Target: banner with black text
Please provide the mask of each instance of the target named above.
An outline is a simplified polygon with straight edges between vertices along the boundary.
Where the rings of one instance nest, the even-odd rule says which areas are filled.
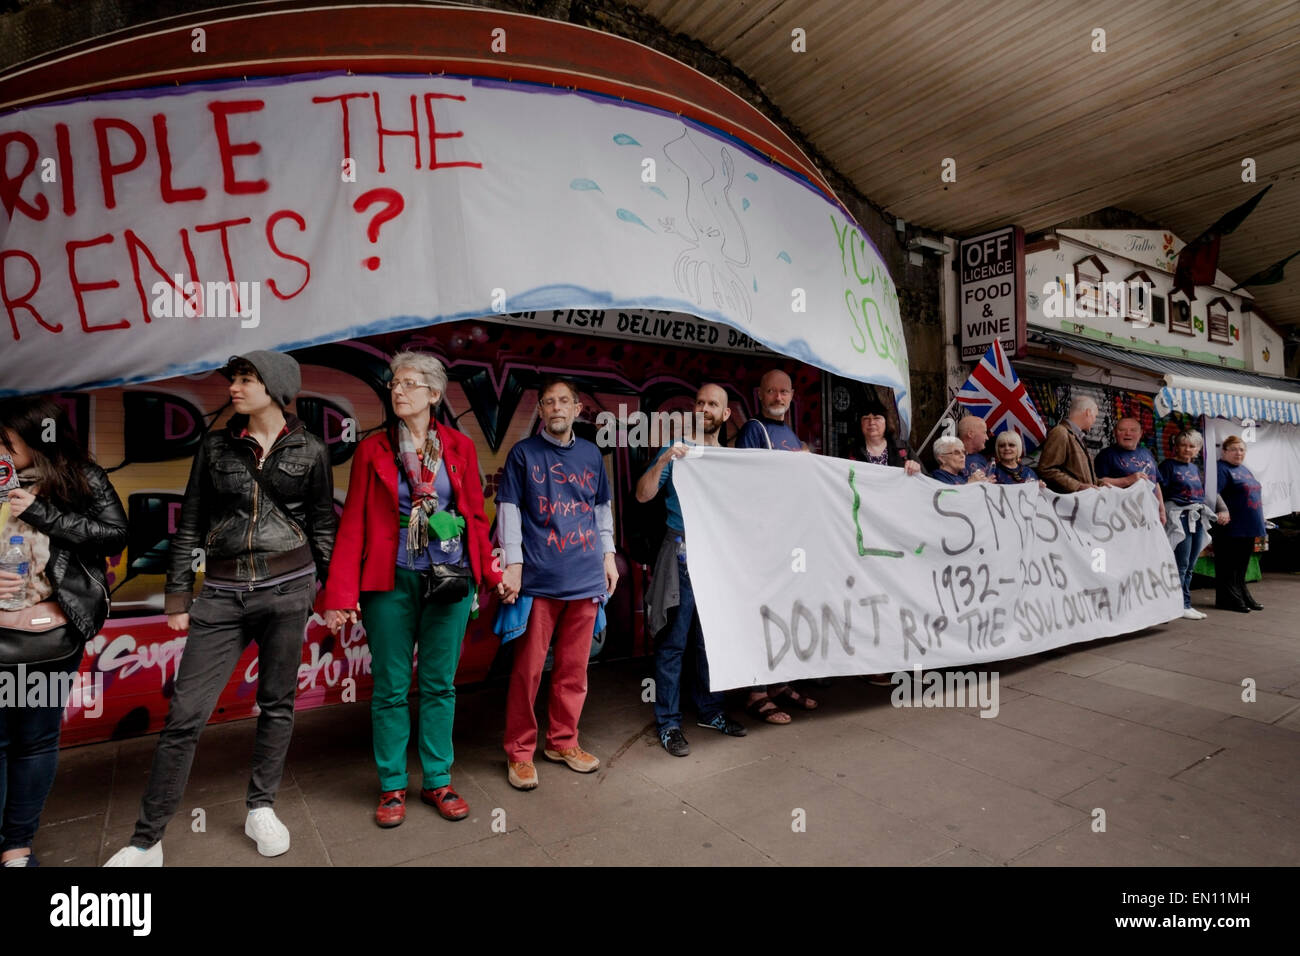
[[[1157,515],[1157,502],[1144,486],[1058,495],[1032,484],[951,486],[897,469],[808,454],[760,450],[698,447],[674,466],[673,478],[685,518],[689,569],[707,649],[713,690],[807,678],[965,665],[1008,659],[1164,623],[1182,614],[1182,599],[1173,553]]]

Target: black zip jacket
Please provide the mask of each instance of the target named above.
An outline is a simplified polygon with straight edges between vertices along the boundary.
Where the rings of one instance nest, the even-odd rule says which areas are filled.
[[[194,459],[176,534],[171,538],[165,600],[165,613],[187,613],[192,602],[197,549],[201,549],[207,575],[250,585],[316,564],[317,576],[323,581],[330,561],[337,524],[333,495],[333,477],[327,449],[297,418],[286,413],[287,433],[280,436],[259,465],[260,446],[254,438],[239,436],[248,423],[247,415],[233,415],[226,428],[206,434]],[[260,467],[263,480],[273,490],[281,505],[273,504],[251,474]]]
[[[92,494],[91,500],[81,512],[63,511],[38,494],[32,504],[22,515],[21,519],[50,537],[50,556],[45,572],[54,590],[53,596],[82,640],[87,642],[97,634],[109,612],[109,597],[105,572],[105,558],[124,550],[128,537],[128,523],[122,504],[106,473],[97,465],[89,462],[84,468]]]

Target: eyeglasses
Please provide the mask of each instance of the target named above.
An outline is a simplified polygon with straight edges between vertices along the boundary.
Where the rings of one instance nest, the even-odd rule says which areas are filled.
[[[432,388],[428,384],[409,379],[404,379],[400,380],[390,380],[387,384],[389,391],[399,391],[397,390],[410,391],[419,388]]]

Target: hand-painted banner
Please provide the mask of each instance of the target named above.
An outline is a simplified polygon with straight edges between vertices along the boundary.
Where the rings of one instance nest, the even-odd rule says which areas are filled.
[[[0,118],[0,196],[7,214],[0,236],[0,294],[12,340],[0,352],[0,394],[133,382],[212,369],[236,351],[289,348],[482,315],[552,309],[650,308],[691,313],[735,327],[765,346],[839,374],[895,388],[905,431],[911,426],[907,359],[895,288],[873,244],[822,194],[739,143],[655,110],[578,93],[496,81],[422,77],[332,76],[166,89],[33,108]]]
[[[674,466],[673,480],[683,509],[690,574],[707,649],[713,690],[795,679],[953,666],[1008,659],[1163,623],[1182,614],[1182,599],[1173,554],[1158,518],[1157,501],[1142,487],[1092,490],[1061,496],[1032,484],[950,486],[896,469],[813,455],[762,450],[698,448]]]
[[[1205,474],[1207,499],[1212,501],[1217,491],[1217,452],[1224,439],[1232,435],[1245,438],[1247,451],[1244,463],[1260,482],[1263,514],[1265,518],[1274,518],[1300,511],[1300,427],[1275,423],[1257,423],[1249,427],[1230,420],[1211,418],[1206,420],[1205,439],[1209,454],[1209,466]]]

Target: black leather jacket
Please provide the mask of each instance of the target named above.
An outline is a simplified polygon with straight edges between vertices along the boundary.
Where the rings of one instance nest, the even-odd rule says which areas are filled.
[[[247,416],[234,415],[225,429],[206,434],[194,459],[176,534],[171,538],[165,601],[165,613],[187,613],[193,597],[195,549],[202,549],[207,576],[251,584],[315,564],[319,578],[324,579],[331,555],[337,524],[333,496],[333,478],[327,449],[296,417],[286,414],[287,433],[280,435],[259,466],[260,445],[251,437],[239,437],[248,422]],[[280,503],[273,504],[251,474],[260,467],[263,479]],[[291,522],[280,508],[287,509]]]
[[[83,641],[91,640],[97,633],[109,613],[109,597],[105,572],[105,558],[124,550],[128,537],[128,523],[122,504],[106,473],[97,465],[90,463],[84,468],[92,493],[92,501],[79,512],[63,511],[38,494],[31,506],[22,514],[21,519],[50,537],[50,556],[45,572],[54,590],[53,596]]]

